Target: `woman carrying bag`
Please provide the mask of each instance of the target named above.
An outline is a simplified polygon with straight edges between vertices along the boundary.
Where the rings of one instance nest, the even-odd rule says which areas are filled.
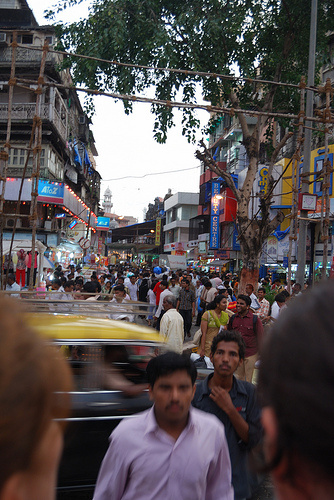
[[[212,339],[218,334],[221,329],[225,329],[229,321],[229,316],[226,311],[227,307],[227,299],[221,295],[217,295],[212,302],[208,304],[207,311],[203,314],[201,322],[201,328],[202,334],[200,344],[199,354],[202,359],[205,356],[210,357]]]

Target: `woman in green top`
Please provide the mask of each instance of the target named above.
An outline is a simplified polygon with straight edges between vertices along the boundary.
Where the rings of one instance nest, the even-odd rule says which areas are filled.
[[[205,356],[210,357],[212,340],[219,332],[222,326],[225,330],[228,323],[229,317],[226,311],[227,307],[227,299],[221,295],[217,295],[214,299],[208,306],[207,311],[203,314],[201,322],[201,328],[202,334],[199,353],[201,358]]]

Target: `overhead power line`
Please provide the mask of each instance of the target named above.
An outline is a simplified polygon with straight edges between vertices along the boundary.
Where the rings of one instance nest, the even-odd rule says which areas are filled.
[[[144,178],[150,176],[160,175],[167,174],[173,174],[173,173],[185,171],[200,168],[200,165],[189,168],[161,172],[151,173],[145,174],[141,176],[126,176],[117,178],[107,179],[103,179],[103,182],[109,182],[128,179],[139,179]]]

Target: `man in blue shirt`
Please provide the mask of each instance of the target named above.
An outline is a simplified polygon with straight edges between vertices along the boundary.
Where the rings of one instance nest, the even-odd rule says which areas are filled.
[[[245,344],[239,332],[233,331],[224,331],[213,339],[210,358],[214,366],[214,372],[198,384],[192,405],[199,409],[217,416],[225,426],[225,432],[229,449],[232,471],[232,482],[235,493],[235,500],[247,499],[251,495],[249,475],[247,464],[247,454],[260,440],[262,433],[260,418],[260,409],[256,401],[255,388],[251,383],[239,380],[234,376],[234,372],[243,362],[245,355]]]

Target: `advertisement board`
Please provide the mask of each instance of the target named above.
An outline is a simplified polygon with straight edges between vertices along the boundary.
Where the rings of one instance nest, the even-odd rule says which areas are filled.
[[[171,269],[172,270],[178,270],[176,269],[186,270],[187,268],[186,255],[170,255],[166,256],[168,257],[169,266]]]
[[[220,194],[220,182],[212,182],[211,203],[210,229],[210,249],[219,249],[219,216],[220,200],[216,196]]]
[[[64,183],[51,182],[42,180],[39,180],[38,187],[38,196],[37,200],[41,202],[54,203],[63,203],[64,197]]]

